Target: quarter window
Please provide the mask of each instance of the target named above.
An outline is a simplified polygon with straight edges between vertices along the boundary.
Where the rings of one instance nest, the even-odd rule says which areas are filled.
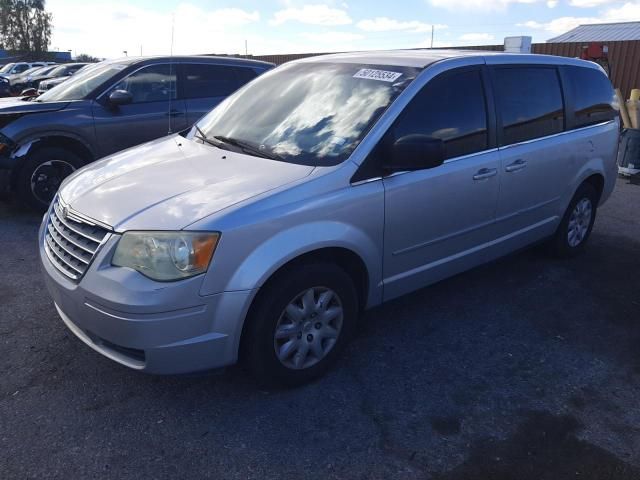
[[[141,103],[165,101],[176,98],[175,88],[176,82],[175,65],[166,65],[154,65],[146,67],[132,74],[120,82],[115,88],[128,91],[133,97],[133,103]]]
[[[562,132],[564,128],[564,106],[558,74],[556,68],[528,67],[517,67],[515,68],[496,68],[494,78],[496,101],[503,128],[502,136],[500,144],[503,146],[530,140]]]
[[[475,69],[444,74],[430,81],[416,96],[404,110],[392,131],[395,140],[412,135],[421,135],[436,139],[441,139],[444,143],[445,155],[447,159],[474,153],[488,149],[487,111],[482,78],[479,70]]]
[[[616,119],[618,113],[614,106],[616,102],[614,92],[609,79],[601,72],[595,69],[580,67],[570,66],[565,69],[570,90],[571,89],[574,108],[574,116],[573,127],[578,128]]]

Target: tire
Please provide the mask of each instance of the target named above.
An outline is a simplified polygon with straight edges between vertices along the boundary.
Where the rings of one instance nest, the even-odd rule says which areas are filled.
[[[599,195],[596,189],[590,183],[583,183],[578,189],[571,201],[555,234],[550,243],[551,251],[555,256],[562,257],[573,257],[579,254],[583,251],[592,231],[596,216],[597,208],[599,200]]]
[[[270,280],[260,292],[250,311],[244,331],[241,352],[242,360],[261,385],[268,387],[301,385],[321,376],[336,360],[355,330],[359,310],[357,294],[352,279],[344,270],[333,264],[304,264],[294,266]],[[320,299],[329,300],[323,304]]]
[[[16,192],[21,201],[35,210],[42,211],[46,210],[64,178],[85,164],[82,158],[68,150],[56,147],[45,147],[36,150],[28,155],[16,178]]]

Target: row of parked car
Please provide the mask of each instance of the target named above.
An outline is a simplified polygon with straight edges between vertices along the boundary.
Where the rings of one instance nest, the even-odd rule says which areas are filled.
[[[82,166],[110,154],[171,133],[185,130],[227,96],[252,79],[275,66],[270,63],[248,60],[200,56],[196,57],[173,57],[131,58],[94,64],[69,64],[43,67],[26,78],[14,77],[13,82],[27,88],[38,86],[38,97],[19,97],[0,101],[0,192],[14,193],[24,202],[38,209],[47,208],[64,177]]]
[[[40,62],[32,63],[7,64],[0,71],[0,97],[14,96],[23,93],[40,94],[51,88],[67,80],[73,75],[81,70],[90,64],[84,63],[69,63],[61,65],[53,63],[41,64]],[[24,69],[25,65],[30,68]],[[32,89],[32,92],[25,92]]]

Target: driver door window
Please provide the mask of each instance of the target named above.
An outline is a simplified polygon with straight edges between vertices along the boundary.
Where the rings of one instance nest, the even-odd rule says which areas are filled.
[[[482,151],[488,149],[487,114],[483,86],[479,70],[475,69],[438,77],[430,82],[410,103],[394,126],[393,132],[395,141],[405,136],[418,135],[442,140],[445,148],[445,160]]]
[[[113,90],[124,90],[130,92],[133,99],[132,103],[162,102],[176,99],[176,65],[156,65],[147,67],[135,72],[121,81]]]

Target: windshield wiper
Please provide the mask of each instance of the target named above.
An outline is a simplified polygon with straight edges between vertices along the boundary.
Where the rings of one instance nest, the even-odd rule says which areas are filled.
[[[230,137],[222,136],[214,136],[213,138],[221,142],[238,147],[246,153],[254,155],[260,157],[269,159],[274,160],[285,161],[282,157],[272,152],[267,151],[262,149],[261,148],[250,143],[242,140]]]
[[[194,136],[202,141],[207,143],[213,146],[220,148],[220,145],[217,143],[208,138],[197,124],[193,124],[198,134]]]

